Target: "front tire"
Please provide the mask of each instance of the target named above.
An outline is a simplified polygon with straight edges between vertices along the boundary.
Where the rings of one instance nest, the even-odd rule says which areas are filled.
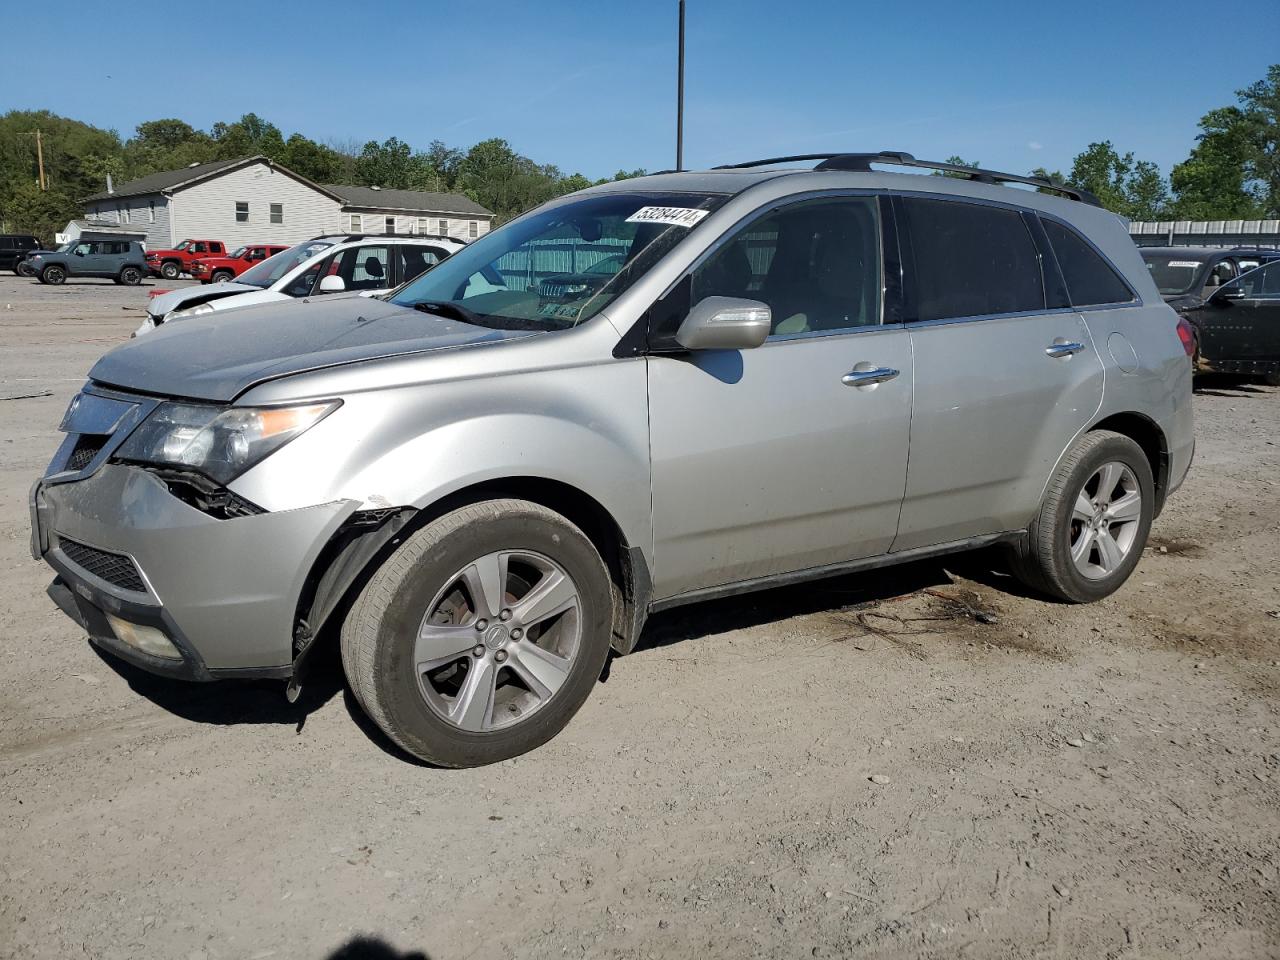
[[[64,268],[54,265],[44,267],[39,276],[42,283],[53,285],[60,285],[66,280],[66,272]]]
[[[173,261],[165,261],[160,268],[160,273],[163,278],[167,280],[173,280],[178,278],[181,272],[179,264]]]
[[[614,598],[607,569],[591,542],[577,527],[549,509],[527,501],[506,499],[482,502],[453,511],[417,531],[370,577],[342,627],[341,649],[344,668],[356,698],[373,721],[401,748],[428,762],[447,767],[472,767],[504,760],[536,748],[560,732],[585,701],[599,677],[609,651]]]
[[[1092,602],[1110,595],[1128,579],[1144,551],[1154,513],[1155,491],[1151,468],[1144,452],[1131,438],[1101,429],[1085,435],[1065,457],[1048,485],[1039,511],[1022,541],[1014,545],[1014,572],[1025,584],[1063,600],[1076,603]]]
[[[218,271],[213,273],[209,282],[216,283],[229,282],[234,276],[228,271]]]

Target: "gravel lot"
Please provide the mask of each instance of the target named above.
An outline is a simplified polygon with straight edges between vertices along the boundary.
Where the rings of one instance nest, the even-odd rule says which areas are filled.
[[[984,554],[702,605],[653,619],[637,653],[615,661],[587,705],[561,737],[536,753],[486,769],[444,772],[410,763],[362,719],[335,666],[291,708],[277,684],[184,685],[150,678],[95,652],[43,595],[51,572],[29,558],[26,492],[57,446],[56,423],[93,360],[138,325],[147,290],[87,280],[52,289],[6,275],[0,281],[0,957],[331,957],[361,935],[379,939],[387,956],[474,957],[1267,957],[1280,951],[1280,391],[1230,380],[1208,383],[1196,397],[1198,457],[1188,482],[1153,528],[1153,546],[1121,593],[1093,607],[1065,607],[1027,596]]]

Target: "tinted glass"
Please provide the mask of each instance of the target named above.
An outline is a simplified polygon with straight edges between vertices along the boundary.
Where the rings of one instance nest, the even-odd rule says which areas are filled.
[[[1042,223],[1053,248],[1073,305],[1081,306],[1131,302],[1134,294],[1112,267],[1075,231],[1055,221],[1043,219]]]
[[[1018,212],[991,206],[905,197],[904,202],[916,267],[916,320],[931,320],[1041,310],[1046,306],[1038,256],[1031,236]]]
[[[1244,275],[1239,279],[1238,284],[1246,297],[1255,298],[1280,298],[1280,260],[1254,270]]]
[[[436,249],[415,245],[405,244],[396,247],[401,259],[401,283],[406,282],[416,277],[440,261],[440,257]]]
[[[1146,262],[1152,278],[1161,294],[1167,296],[1187,294],[1200,285],[1200,279],[1205,263],[1202,259],[1197,259],[1194,254],[1160,254],[1143,251],[1142,256]]]
[[[859,197],[797,203],[750,223],[698,267],[692,275],[691,302],[695,304],[709,296],[744,298],[768,303],[772,314],[772,333],[778,336],[844,330],[880,323],[880,262],[878,210],[876,199]]]

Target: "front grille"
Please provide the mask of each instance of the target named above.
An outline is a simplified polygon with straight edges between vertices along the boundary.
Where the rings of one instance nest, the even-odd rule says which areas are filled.
[[[119,588],[142,593],[146,593],[146,587],[138,570],[132,559],[126,556],[98,549],[60,536],[58,545],[64,555],[74,563],[95,576]]]
[[[67,470],[78,471],[86,469],[106,443],[109,437],[101,435],[86,434],[79,437],[66,465]]]

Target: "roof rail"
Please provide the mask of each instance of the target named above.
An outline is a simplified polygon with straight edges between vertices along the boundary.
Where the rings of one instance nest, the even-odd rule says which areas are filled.
[[[420,234],[392,233],[388,232],[378,233],[345,234],[331,232],[320,234],[310,239],[314,240],[342,238],[341,242],[353,242],[367,239],[390,238],[395,238],[407,240],[418,239],[439,239],[464,242],[464,238],[450,236],[442,234]]]
[[[786,162],[818,161],[814,171],[836,170],[869,172],[873,163],[928,169],[984,183],[1019,183],[1058,193],[1070,199],[1101,207],[1101,202],[1091,192],[1042,177],[1024,176],[945,162],[918,160],[911,154],[899,151],[882,151],[874,153],[829,153],[786,156],[718,166],[712,169],[744,169]]]

